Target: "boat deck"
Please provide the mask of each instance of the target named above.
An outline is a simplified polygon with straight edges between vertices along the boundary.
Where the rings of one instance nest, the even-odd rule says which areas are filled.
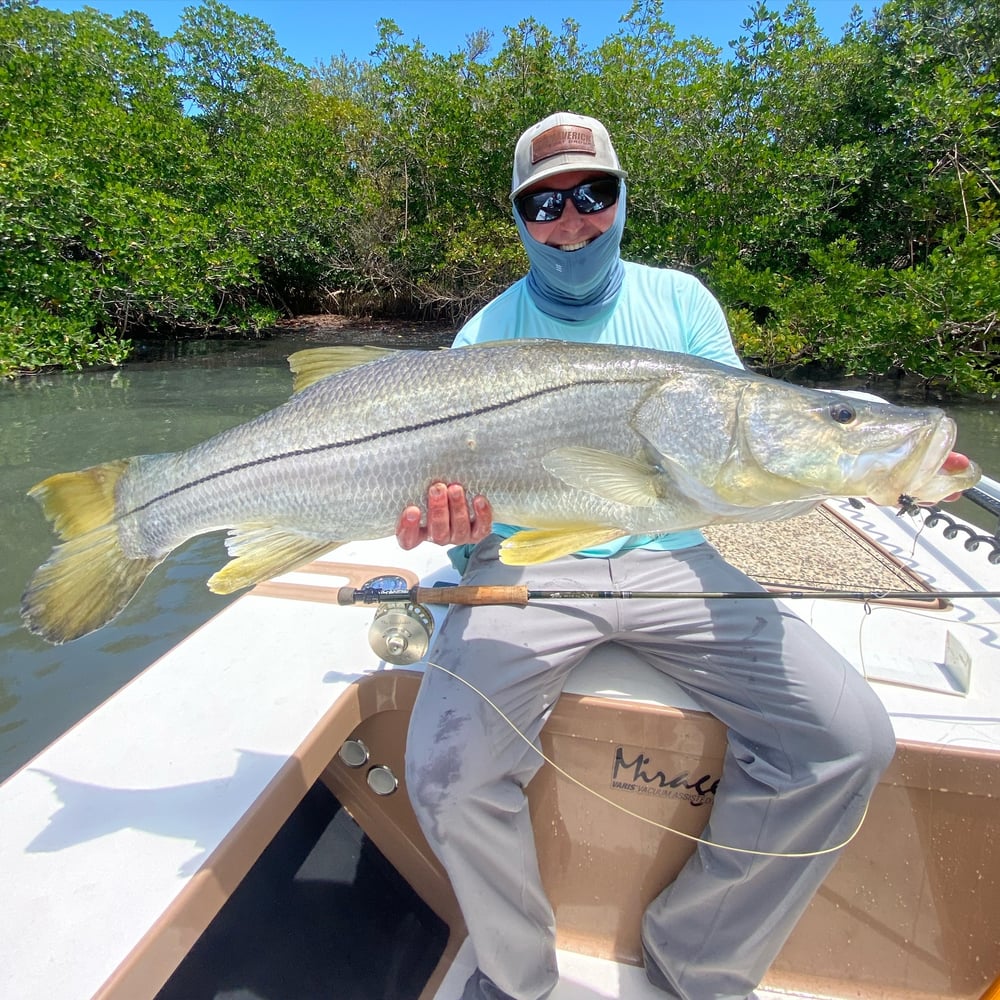
[[[641,968],[570,952],[560,949],[557,954],[560,976],[560,981],[548,1000],[663,1000],[665,994],[650,984]],[[459,953],[446,980],[438,992],[435,1000],[459,1000],[465,982],[476,966],[470,945],[466,943]],[[796,994],[759,989],[754,994],[755,1000],[797,1000]]]

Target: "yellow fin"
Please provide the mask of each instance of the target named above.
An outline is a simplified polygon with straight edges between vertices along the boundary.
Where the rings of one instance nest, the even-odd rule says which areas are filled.
[[[629,533],[619,528],[591,525],[566,529],[544,530],[522,530],[501,543],[499,554],[501,562],[508,565],[531,565],[541,563],[611,541]]]
[[[46,517],[60,537],[66,540],[107,524],[113,519],[115,510],[115,486],[128,464],[128,460],[116,460],[74,472],[56,474],[38,483],[28,491],[28,495],[38,500]]]
[[[125,607],[150,572],[162,559],[154,557],[129,558],[121,548],[115,518],[114,487],[128,463],[125,459],[75,472],[55,475],[34,486],[28,493],[39,501],[46,516],[65,543],[55,547],[49,558],[32,576],[22,598],[21,614],[29,630],[53,643],[70,641],[95,630],[108,622]]]
[[[391,349],[368,346],[335,346],[302,350],[292,354],[287,358],[293,377],[293,394],[299,392],[318,381],[330,375],[378,360],[383,357],[399,352]]]
[[[249,524],[232,529],[226,543],[229,554],[235,558],[208,580],[208,588],[216,594],[227,594],[293,570],[332,549],[341,543],[304,536],[273,525]]]
[[[126,558],[119,544],[117,526],[112,524],[95,530],[55,547],[49,559],[34,573],[22,598],[21,613],[28,629],[50,642],[58,644],[78,638],[98,629],[117,615],[130,601],[148,575],[162,560],[153,557],[134,559]]]
[[[646,461],[601,450],[582,447],[568,447],[555,450],[545,455],[542,462],[545,469],[568,485],[618,503],[639,507],[653,506],[661,500],[658,485],[658,471]]]

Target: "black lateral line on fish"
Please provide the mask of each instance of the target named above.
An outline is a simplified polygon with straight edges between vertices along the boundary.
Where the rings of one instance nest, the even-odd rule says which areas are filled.
[[[183,484],[149,499],[145,502],[118,516],[125,517],[144,511],[157,503],[214,480],[258,466],[275,462],[368,443],[390,435],[411,433],[442,425],[454,421],[498,411],[524,402],[572,389],[609,383],[607,378],[594,378],[547,388],[477,409],[440,417],[417,424],[398,427],[343,441],[331,442],[268,456],[228,467]],[[644,381],[648,378],[622,379],[619,382]]]

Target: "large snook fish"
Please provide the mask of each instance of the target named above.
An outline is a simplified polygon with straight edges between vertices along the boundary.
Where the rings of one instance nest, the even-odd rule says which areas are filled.
[[[863,496],[894,504],[902,493],[929,502],[974,484],[978,469],[949,474],[938,472],[955,439],[955,424],[936,409],[906,409],[790,385],[688,356],[632,348],[544,341],[510,341],[442,352],[391,352],[361,348],[320,349],[291,356],[297,391],[286,404],[183,452],[135,457],[48,478],[30,490],[63,540],[29,581],[21,609],[28,628],[54,643],[74,639],[102,626],[124,608],[153,567],[191,536],[229,528],[229,563],[208,581],[213,592],[228,593],[290,570],[345,541],[390,535],[404,506],[422,501],[432,481],[458,482],[489,497],[498,521],[529,527],[504,542],[500,558],[511,564],[537,563],[629,534],[657,533],[730,521],[779,519],[801,513],[829,496]]]

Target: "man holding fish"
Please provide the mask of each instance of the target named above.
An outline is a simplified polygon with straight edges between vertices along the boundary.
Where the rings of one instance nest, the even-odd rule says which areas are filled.
[[[553,604],[451,608],[429,658],[478,688],[475,692],[442,670],[427,668],[411,721],[407,753],[408,789],[422,829],[447,870],[467,922],[478,964],[461,1000],[542,1000],[557,984],[554,917],[540,880],[524,788],[542,761],[480,697],[482,691],[532,740],[536,739],[572,668],[601,642],[620,642],[638,653],[728,726],[728,752],[705,839],[751,853],[699,846],[677,878],[648,907],[641,926],[645,965],[650,982],[678,1000],[740,1000],[751,995],[835,860],[836,853],[781,857],[823,851],[850,838],[896,745],[888,714],[863,677],[805,624],[775,603],[726,600],[583,601],[570,608]],[[621,344],[689,354],[741,368],[722,310],[708,290],[689,274],[622,262],[619,251],[625,219],[625,176],[604,125],[592,118],[557,112],[525,131],[516,145],[511,196],[515,220],[530,261],[529,273],[473,317],[459,332],[454,346],[518,337]],[[396,536],[405,549],[426,540],[462,545],[465,584],[529,584],[536,588],[728,592],[760,589],[693,530],[598,541],[581,531],[579,552],[524,567],[500,559],[500,545],[517,527],[493,523],[489,497],[476,494],[468,503],[463,483],[439,483],[429,488],[425,511],[410,505],[401,514]],[[679,436],[707,415],[690,408],[677,426]],[[969,460],[951,452],[944,470],[964,469]]]
[[[733,592],[759,588],[721,558],[696,529],[710,524],[787,518],[834,496],[866,496],[891,505],[903,493],[930,503],[976,483],[979,469],[951,451],[956,425],[940,410],[905,408],[792,386],[741,369],[719,304],[691,275],[623,262],[619,250],[625,219],[625,176],[603,124],[561,112],[528,129],[516,145],[512,193],[515,220],[530,261],[530,272],[463,326],[455,345],[495,344],[440,352],[331,347],[292,355],[296,391],[287,403],[183,451],[119,459],[47,478],[30,489],[61,540],[26,584],[21,611],[27,629],[53,643],[69,642],[102,627],[126,606],[154,568],[190,537],[228,529],[229,562],[207,581],[213,592],[229,593],[293,570],[348,540],[382,538],[396,528],[400,543],[474,543],[463,582],[586,591]],[[648,908],[641,927],[648,977],[669,996],[686,1000],[742,1000],[753,991],[861,817],[896,743],[888,717],[864,679],[802,621],[768,601],[685,599],[453,607],[438,635],[424,678],[410,724],[407,787],[421,826],[451,876],[480,966],[465,987],[464,1000],[541,1000],[557,983],[553,913],[540,881],[524,787],[539,767],[539,757],[481,697],[487,695],[530,741],[536,739],[572,668],[602,642],[626,644],[728,726],[728,752],[705,839],[679,875]],[[428,492],[426,524],[414,503]]]

